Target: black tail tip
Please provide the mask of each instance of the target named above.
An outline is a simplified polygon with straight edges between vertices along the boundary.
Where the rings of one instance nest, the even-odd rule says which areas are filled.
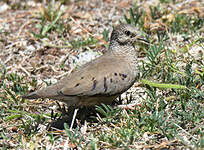
[[[32,93],[30,93],[22,96],[22,98],[27,99],[35,99],[40,98],[39,95],[38,95],[34,92]]]

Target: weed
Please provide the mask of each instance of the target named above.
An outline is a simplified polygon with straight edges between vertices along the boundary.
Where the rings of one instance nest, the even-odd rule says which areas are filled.
[[[37,38],[43,38],[47,36],[47,34],[53,30],[55,30],[61,34],[62,36],[64,33],[64,32],[68,31],[70,28],[69,24],[63,22],[63,20],[61,18],[64,12],[61,9],[61,5],[60,3],[56,9],[56,7],[55,3],[50,3],[46,9],[45,6],[43,10],[40,14],[41,23],[37,25],[37,28],[41,29],[39,34],[31,32]]]
[[[82,38],[83,39],[74,40],[69,43],[73,46],[73,48],[77,49],[76,48],[87,46],[94,45],[97,43],[97,40],[93,38],[89,37],[91,38],[87,38],[86,40]]]

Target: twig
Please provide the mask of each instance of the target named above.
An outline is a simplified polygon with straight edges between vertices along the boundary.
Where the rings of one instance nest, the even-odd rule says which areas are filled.
[[[18,67],[20,69],[26,73],[28,77],[29,75],[30,77],[30,74],[26,69],[21,66],[21,64],[19,64]]]
[[[75,109],[72,120],[70,128],[71,131],[73,127],[73,126],[77,113],[78,109]]]
[[[95,36],[92,34],[86,29],[76,22],[76,20],[71,16],[70,15],[70,19],[79,27],[89,35],[95,38],[100,41],[101,41],[107,44],[108,43],[104,40],[96,36]]]
[[[32,22],[30,20],[28,21],[21,26],[17,35],[17,39],[19,37],[24,27],[30,24]]]
[[[180,126],[178,124],[174,123],[175,125],[188,135],[194,139],[197,140],[197,138],[196,138],[189,133]]]

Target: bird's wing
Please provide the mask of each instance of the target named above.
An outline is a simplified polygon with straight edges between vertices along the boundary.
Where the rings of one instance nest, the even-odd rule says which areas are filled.
[[[133,71],[127,63],[127,61],[123,59],[125,58],[115,57],[110,57],[106,55],[107,56],[102,56],[99,58],[83,66],[77,71],[74,72],[70,75],[60,81],[63,85],[62,88],[56,93],[66,96],[84,96],[105,95],[109,95],[107,96],[119,94],[127,90],[134,83],[135,79],[135,78],[132,74]]]

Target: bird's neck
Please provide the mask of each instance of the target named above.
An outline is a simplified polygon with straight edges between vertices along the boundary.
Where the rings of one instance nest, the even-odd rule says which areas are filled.
[[[115,43],[111,43],[109,49],[109,51],[115,55],[120,55],[127,56],[136,57],[137,59],[137,52],[134,46],[135,45],[129,44],[120,44],[116,42]]]
[[[126,60],[124,61],[128,61],[130,67],[131,65],[131,68],[136,68],[132,70],[134,75],[136,76],[138,72],[138,53],[135,48],[135,46],[130,44],[131,45],[121,45],[117,43],[113,44],[111,44],[109,48],[109,52],[105,55],[114,55],[114,57],[118,57],[120,60],[120,58]],[[123,61],[122,59],[121,64]],[[120,65],[119,63],[118,65]]]

